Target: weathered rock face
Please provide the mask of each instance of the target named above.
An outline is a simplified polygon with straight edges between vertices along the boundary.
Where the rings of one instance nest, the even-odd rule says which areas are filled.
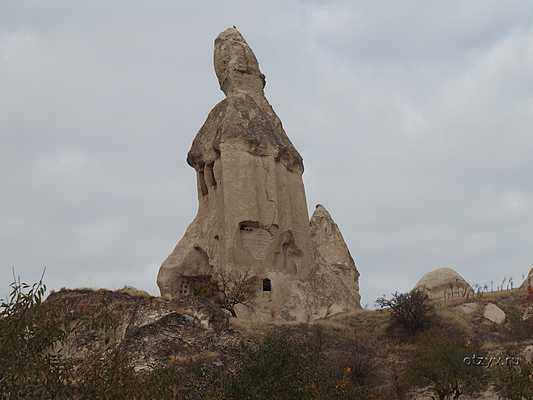
[[[136,370],[148,369],[151,365],[160,366],[169,365],[174,357],[180,358],[209,356],[215,359],[227,359],[233,348],[238,349],[240,340],[229,329],[228,316],[217,306],[204,299],[187,298],[186,301],[170,300],[120,291],[78,289],[76,290],[63,290],[53,293],[46,299],[45,306],[50,308],[65,323],[69,322],[72,327],[80,325],[70,332],[67,345],[64,349],[67,355],[82,359],[92,352],[102,351],[110,345],[130,355]]]
[[[461,275],[451,268],[446,268],[437,269],[426,274],[419,280],[415,287],[424,291],[428,294],[429,298],[436,301],[446,301],[455,298],[464,298],[471,297],[473,290],[471,286],[463,279]]]
[[[533,287],[533,268],[531,268],[528,275],[525,279],[520,288],[522,289],[526,289],[530,286],[531,287]]]
[[[497,324],[501,324],[505,322],[506,316],[505,312],[499,308],[499,307],[492,303],[490,303],[485,306],[483,316],[487,319]]]
[[[465,303],[456,307],[458,310],[467,315],[473,314],[475,312],[479,309],[479,304],[477,303]]]
[[[522,352],[522,357],[523,357],[525,362],[529,363],[533,362],[533,345],[527,345]]]
[[[265,77],[261,72],[256,58],[253,52],[237,29],[229,28],[220,34],[215,41],[214,61],[215,71],[222,91],[226,94],[226,98],[216,105],[209,114],[207,120],[195,138],[187,159],[188,163],[198,171],[220,158],[221,153],[220,144],[237,139],[244,145],[242,150],[253,155],[272,156],[289,170],[303,173],[303,160],[286,135],[281,122],[264,95]]]
[[[215,41],[214,66],[220,85],[226,96],[209,114],[206,121],[194,139],[186,161],[196,170],[199,207],[196,216],[175,248],[161,266],[157,280],[162,296],[174,299],[189,294],[217,271],[236,272],[250,272],[258,278],[258,295],[254,317],[266,319],[307,320],[307,316],[299,287],[315,268],[310,236],[308,211],[302,178],[303,160],[288,138],[279,120],[264,95],[265,78],[250,47],[236,29],[230,28],[220,34]],[[247,309],[240,309],[240,316],[247,313]]]
[[[313,310],[316,317],[323,317],[340,312],[349,311],[360,308],[359,281],[359,273],[342,235],[338,227],[327,210],[321,205],[317,205],[310,222],[312,240],[316,265],[309,283],[309,297],[314,300]]]

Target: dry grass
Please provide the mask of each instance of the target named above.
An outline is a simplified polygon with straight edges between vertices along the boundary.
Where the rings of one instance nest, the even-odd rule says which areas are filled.
[[[138,289],[134,287],[129,286],[125,286],[124,288],[117,290],[117,292],[127,294],[133,297],[143,297],[148,298],[153,297],[147,292],[143,290]]]
[[[376,337],[384,337],[390,316],[390,312],[386,310],[361,310],[355,312],[335,315],[330,318],[316,321],[315,324],[331,328],[339,332],[372,332],[372,335]]]
[[[199,363],[212,361],[220,358],[221,354],[217,352],[208,351],[204,351],[197,354],[184,356],[174,355],[170,356],[169,361],[172,365],[181,366],[193,365]]]
[[[455,308],[440,308],[436,310],[436,315],[439,320],[443,321],[446,325],[454,327],[456,329],[461,331],[470,336],[473,335],[472,322],[473,316],[479,313],[479,309],[472,314],[468,315],[454,307]]]

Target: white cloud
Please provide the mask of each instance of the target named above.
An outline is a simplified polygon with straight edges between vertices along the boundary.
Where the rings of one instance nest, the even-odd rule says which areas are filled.
[[[211,107],[222,98],[212,69],[212,44],[217,32],[236,24],[254,49],[267,78],[267,92],[290,137],[305,158],[304,180],[309,204],[324,203],[339,224],[360,270],[363,303],[372,303],[381,294],[408,289],[431,267],[452,264],[469,279],[499,279],[502,270],[517,277],[532,263],[531,214],[533,154],[533,3],[511,0],[383,3],[342,1],[272,2],[260,5],[243,1],[222,5],[157,1],[146,7],[140,3],[96,1],[85,4],[54,0],[26,7],[23,1],[0,3],[0,169],[3,190],[0,235],[0,281],[8,281],[11,264],[24,276],[37,276],[46,263],[49,286],[122,286],[129,284],[153,290],[157,268],[191,220],[196,209],[194,175],[185,162],[188,147]]]
[[[39,173],[55,175],[69,175],[74,174],[87,167],[89,161],[86,155],[78,151],[64,151],[54,155],[48,154],[37,161],[37,168]]]
[[[25,57],[32,54],[38,45],[38,39],[34,34],[27,32],[14,32],[8,33],[0,34],[0,62],[4,62],[8,64],[13,64],[23,61]]]
[[[528,210],[529,203],[527,199],[523,194],[515,192],[510,192],[504,194],[501,199],[502,205],[504,209],[511,212],[520,214]]]

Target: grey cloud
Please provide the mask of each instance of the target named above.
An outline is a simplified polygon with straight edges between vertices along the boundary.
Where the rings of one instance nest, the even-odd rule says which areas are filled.
[[[426,270],[451,264],[470,280],[483,283],[513,275],[516,282],[532,263],[533,187],[528,173],[533,167],[533,100],[533,5],[520,1],[424,2],[379,3],[336,1],[271,2],[260,7],[252,2],[233,2],[231,6],[213,3],[96,1],[84,4],[60,1],[4,1],[0,6],[0,176],[2,187],[0,224],[0,296],[11,278],[11,264],[27,280],[37,279],[44,264],[50,288],[85,286],[119,287],[129,283],[156,293],[155,278],[159,265],[191,220],[197,207],[193,173],[184,160],[192,139],[214,104],[222,98],[212,67],[212,43],[218,31],[236,24],[254,49],[267,79],[267,94],[306,163],[305,182],[310,210],[318,201],[326,206],[340,226],[360,270],[363,303],[372,303],[380,294],[409,289]]]

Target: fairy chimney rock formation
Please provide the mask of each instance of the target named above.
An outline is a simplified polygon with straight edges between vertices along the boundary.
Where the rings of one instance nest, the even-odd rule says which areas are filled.
[[[335,313],[349,311],[360,308],[359,281],[359,273],[350,252],[338,227],[327,210],[320,203],[315,209],[310,221],[311,239],[313,245],[316,268],[313,278],[316,282],[314,290],[322,294],[318,299],[321,304],[314,307],[315,312],[324,312],[324,316]]]
[[[196,293],[220,273],[250,273],[258,284],[254,308],[238,307],[239,317],[269,320],[276,319],[303,321],[314,317],[308,297],[310,283],[317,269],[311,236],[308,211],[302,176],[304,170],[302,158],[287,136],[280,121],[264,95],[265,78],[253,52],[236,28],[228,28],[215,39],[214,66],[220,86],[226,97],[213,108],[194,139],[187,157],[187,163],[195,169],[197,181],[198,207],[197,214],[182,238],[160,267],[157,282],[163,297],[176,298]],[[327,239],[319,228],[315,233],[322,241],[319,247],[320,266],[331,275],[336,274],[356,291],[357,271],[337,229],[335,238]],[[335,309],[345,309],[345,304],[358,305],[358,293],[350,293],[345,301],[336,300]]]

